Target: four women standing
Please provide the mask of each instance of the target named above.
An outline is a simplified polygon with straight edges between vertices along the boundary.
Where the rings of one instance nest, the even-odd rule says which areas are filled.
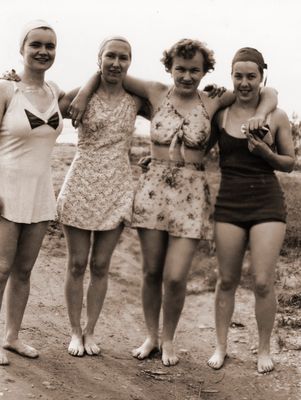
[[[143,359],[160,345],[163,365],[174,365],[179,361],[172,342],[184,303],[188,272],[199,239],[208,237],[210,206],[205,170],[205,154],[210,134],[210,122],[217,110],[232,103],[234,97],[229,93],[213,99],[198,89],[201,80],[214,66],[213,53],[201,42],[184,39],[164,53],[163,64],[174,80],[173,86],[125,78],[131,59],[131,46],[122,36],[104,40],[99,53],[101,82],[90,100],[79,130],[78,150],[58,199],[58,209],[68,246],[68,265],[66,285],[66,297],[72,335],[68,350],[71,355],[98,354],[100,350],[92,335],[105,298],[110,260],[125,223],[130,223],[138,229],[144,261],[142,299],[148,335],[143,345],[133,351],[135,357]],[[250,49],[246,59],[239,52],[233,62],[233,76],[236,101],[230,108],[218,114],[217,125],[223,134],[219,138],[221,153],[222,182],[215,213],[217,250],[220,263],[220,277],[217,287],[216,315],[218,343],[217,351],[209,361],[210,367],[221,368],[226,352],[226,335],[233,309],[233,302],[248,234],[256,276],[257,316],[260,339],[258,369],[262,373],[273,369],[269,353],[269,341],[275,310],[271,273],[283,240],[285,215],[282,196],[272,169],[291,170],[294,161],[287,117],[278,109],[270,115],[269,124],[277,154],[261,140],[248,134],[248,138],[242,141],[241,125],[250,120],[249,128],[262,124],[264,117],[273,107],[273,99],[259,104],[263,65]],[[29,357],[37,357],[37,351],[19,341],[18,334],[29,292],[29,277],[47,227],[47,220],[54,218],[53,201],[49,171],[49,158],[54,142],[63,126],[57,100],[63,96],[55,86],[44,82],[44,74],[54,61],[56,38],[51,26],[38,24],[28,28],[21,43],[21,51],[25,62],[20,84],[3,82],[2,110],[0,175],[5,185],[1,198],[0,241],[2,284],[1,298],[9,276],[7,326],[5,348],[14,350]],[[152,109],[151,123],[152,159],[148,172],[141,177],[135,198],[128,156],[130,141],[136,116],[142,104],[139,98],[126,92],[123,87],[148,100]],[[258,214],[258,200],[248,208],[247,218],[242,210],[237,213],[236,198],[230,188],[239,182],[247,189],[239,195],[248,197],[253,189],[266,206],[266,213]],[[89,261],[91,274],[87,297],[87,324],[82,332],[80,321],[83,298],[83,276]],[[34,197],[26,200],[26,209],[10,202],[11,196],[16,201],[24,200],[24,184],[35,186]],[[159,317],[162,306],[163,310],[163,332],[159,345]],[[17,112],[22,125],[14,126],[10,114]],[[268,253],[259,236],[263,234],[270,245]],[[34,161],[40,164],[39,174],[32,175]],[[27,181],[20,181],[18,166],[25,173]],[[8,364],[6,355],[0,352],[0,364]],[[266,323],[261,317],[268,312],[271,316]],[[18,181],[18,192],[9,185]],[[17,162],[9,164],[12,154]],[[19,293],[13,299],[12,289]],[[226,303],[226,311],[219,308]],[[227,134],[225,128],[235,133]],[[249,212],[253,206],[254,214]]]

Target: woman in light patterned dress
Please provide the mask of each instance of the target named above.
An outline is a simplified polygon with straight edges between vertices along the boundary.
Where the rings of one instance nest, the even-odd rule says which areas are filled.
[[[129,151],[136,115],[141,106],[140,99],[127,93],[123,88],[122,83],[131,62],[131,48],[129,42],[121,37],[114,37],[104,41],[101,46],[98,57],[99,66],[103,79],[91,98],[79,129],[79,135],[77,151],[58,198],[58,208],[59,219],[62,224],[68,247],[68,264],[65,290],[68,312],[72,331],[72,335],[68,350],[71,355],[82,356],[85,352],[90,355],[97,354],[101,351],[94,338],[94,329],[106,295],[110,260],[124,226],[131,222],[134,191],[129,158]],[[90,265],[90,280],[87,295],[87,320],[84,329],[81,328],[81,315],[83,300],[83,280],[88,261]]]
[[[213,69],[215,61],[212,52],[200,41],[185,39],[176,43],[169,51],[165,52],[163,60],[166,69],[172,76],[175,83],[171,86],[156,82],[146,82],[129,77],[125,79],[125,87],[132,92],[149,100],[152,107],[151,130],[151,149],[152,159],[148,172],[142,175],[135,195],[132,226],[138,228],[143,256],[143,279],[142,296],[143,306],[148,335],[143,344],[132,353],[137,359],[144,359],[159,346],[159,317],[163,305],[163,328],[161,340],[162,361],[165,366],[175,365],[178,361],[173,341],[176,329],[184,304],[187,279],[192,259],[200,239],[208,238],[210,206],[209,190],[206,178],[204,156],[210,132],[210,121],[217,110],[234,101],[234,95],[228,92],[219,97],[211,98],[203,91],[198,90],[199,83],[206,73]],[[258,107],[257,116],[264,115],[273,108],[270,100]],[[74,112],[79,119],[83,105],[79,96],[73,104]],[[93,79],[80,93],[84,98],[90,91]],[[250,125],[261,123],[265,119],[261,117],[251,120]],[[267,92],[273,97],[274,92]]]

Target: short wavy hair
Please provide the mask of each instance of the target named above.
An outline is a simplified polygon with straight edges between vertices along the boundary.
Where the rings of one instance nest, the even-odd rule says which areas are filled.
[[[185,59],[189,59],[193,58],[198,51],[203,55],[204,59],[204,64],[203,66],[205,74],[206,72],[214,70],[215,60],[213,51],[207,48],[206,43],[197,40],[187,39],[183,39],[176,42],[170,49],[163,51],[163,57],[160,61],[164,64],[166,72],[171,72],[172,67],[175,56],[181,57]]]

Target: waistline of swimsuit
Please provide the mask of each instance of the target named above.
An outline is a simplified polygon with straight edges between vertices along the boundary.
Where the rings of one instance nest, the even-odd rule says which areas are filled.
[[[151,152],[152,158],[158,160],[162,160],[170,162],[181,163],[184,165],[189,164],[204,164],[204,153],[197,149],[188,148],[186,145],[184,153],[179,146],[176,147],[171,150],[170,145],[160,144],[151,143]]]

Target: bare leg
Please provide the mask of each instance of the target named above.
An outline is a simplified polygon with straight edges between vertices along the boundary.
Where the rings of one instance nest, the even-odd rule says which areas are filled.
[[[100,349],[96,342],[94,336],[94,329],[102,308],[106,294],[108,285],[108,273],[112,254],[117,244],[123,229],[123,225],[121,225],[113,230],[98,232],[94,232],[94,237],[90,267],[90,281],[87,296],[87,322],[83,331],[84,345],[85,350],[88,355],[99,355]]]
[[[159,347],[158,331],[159,329],[159,320],[162,297],[162,288],[163,270],[168,240],[168,236],[167,232],[144,229],[138,229],[143,257],[143,275],[142,298],[144,316],[148,334],[146,339],[142,345],[132,351],[132,355],[139,359],[143,359],[149,356],[151,352]]]
[[[227,353],[227,341],[228,331],[234,309],[235,299],[235,292],[240,280],[242,264],[246,246],[247,235],[244,229],[231,224],[217,222],[215,228],[215,237],[219,269],[219,274],[216,286],[215,303],[215,311],[216,337],[217,342],[215,352],[208,361],[208,365],[214,369],[218,369],[222,367]]]
[[[259,340],[257,369],[259,373],[266,373],[272,371],[274,366],[270,353],[270,340],[276,312],[276,301],[274,287],[274,274],[276,264],[284,238],[286,226],[281,222],[268,222],[253,226],[250,232],[250,239],[252,263],[255,275],[255,311],[258,328]]]
[[[16,253],[19,234],[20,230],[20,226],[12,222],[6,220],[0,217],[0,309],[2,304],[3,295]],[[8,359],[4,350],[0,346],[0,365],[8,365],[9,363]]]
[[[187,278],[193,256],[197,247],[198,241],[194,239],[178,238],[169,236],[169,240],[164,269],[164,289],[163,312],[162,352],[162,361],[165,366],[171,366],[177,364],[179,361],[175,351],[173,342],[176,329],[184,304],[186,292]]]
[[[84,352],[83,336],[80,322],[83,300],[83,283],[84,275],[88,261],[90,246],[91,231],[79,229],[69,226],[64,225],[63,228],[67,243],[68,253],[68,262],[65,286],[65,292],[68,314],[71,326],[71,340],[68,349],[69,354],[76,356],[83,356]]]
[[[3,348],[16,352],[21,355],[32,358],[38,357],[38,353],[36,349],[23,343],[18,337],[26,305],[28,300],[30,289],[30,276],[48,226],[48,222],[42,222],[26,225],[22,223],[18,243],[17,250],[8,282],[7,289],[7,302],[6,325],[6,333]]]

